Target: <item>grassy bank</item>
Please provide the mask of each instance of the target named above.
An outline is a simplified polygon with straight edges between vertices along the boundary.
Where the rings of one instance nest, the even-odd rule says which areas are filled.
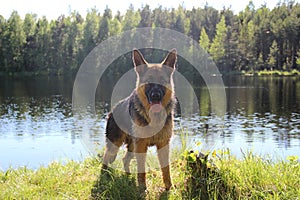
[[[253,71],[242,71],[242,74],[248,76],[258,75],[259,76],[300,76],[300,71],[295,69],[294,69],[290,71],[271,70],[267,70]]]
[[[230,155],[229,151],[219,151],[210,153],[208,160],[207,157],[200,157],[195,153],[190,153],[186,152],[177,158],[176,162],[172,162],[172,177],[174,186],[169,193],[164,192],[160,189],[163,185],[160,172],[155,170],[151,171],[147,174],[148,193],[145,199],[199,199],[200,196],[204,199],[299,199],[300,195],[300,165],[297,157],[289,157],[287,160],[274,162],[268,159],[257,156],[250,153],[244,155],[244,159],[237,159]],[[53,163],[46,167],[42,167],[36,170],[31,170],[26,168],[22,168],[14,170],[10,169],[5,172],[0,172],[0,199],[114,199],[141,199],[137,191],[135,175],[129,176],[120,171],[112,170],[103,175],[100,174],[101,163],[95,158],[89,158],[82,162],[69,161],[67,164]]]

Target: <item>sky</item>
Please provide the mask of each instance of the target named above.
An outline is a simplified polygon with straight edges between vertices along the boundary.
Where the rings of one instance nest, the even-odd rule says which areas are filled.
[[[88,9],[95,7],[101,14],[107,6],[112,10],[114,15],[118,10],[122,13],[125,13],[131,3],[135,7],[133,8],[137,9],[147,4],[150,6],[150,9],[154,9],[160,5],[167,8],[176,8],[180,5],[183,5],[185,8],[190,9],[194,7],[203,7],[207,4],[219,10],[220,10],[225,6],[226,8],[230,8],[236,13],[242,10],[248,5],[249,1],[245,0],[190,0],[186,1],[180,0],[147,0],[149,1],[141,0],[109,0],[105,1],[101,0],[54,0],[49,1],[39,0],[0,0],[0,13],[4,18],[8,19],[11,14],[15,9],[23,19],[26,13],[33,13],[38,15],[38,17],[46,16],[48,20],[49,19],[55,19],[63,14],[68,15],[72,11],[76,10],[83,16],[85,16]],[[260,8],[262,4],[266,4],[270,8],[275,7],[279,0],[252,0],[256,8]]]

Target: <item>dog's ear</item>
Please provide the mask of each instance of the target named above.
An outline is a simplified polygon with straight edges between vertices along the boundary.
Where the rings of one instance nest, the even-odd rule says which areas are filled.
[[[140,74],[144,72],[145,71],[147,67],[147,63],[140,51],[136,49],[133,49],[132,56],[132,58],[134,66],[136,72]]]
[[[177,60],[177,52],[175,48],[171,50],[168,54],[165,59],[162,63],[162,64],[170,67],[174,69],[173,70],[175,69],[175,65]]]

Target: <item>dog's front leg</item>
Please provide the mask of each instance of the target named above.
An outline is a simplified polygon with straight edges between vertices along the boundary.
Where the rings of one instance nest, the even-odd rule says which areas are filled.
[[[158,157],[162,172],[163,177],[163,181],[165,185],[166,190],[168,190],[170,189],[172,185],[170,175],[169,158],[169,144],[168,142],[164,142],[156,145],[157,147]]]
[[[146,171],[145,166],[147,149],[148,147],[147,140],[145,139],[136,139],[135,144],[135,149],[134,147],[137,163],[138,181],[138,185],[141,191],[145,191],[146,189]]]

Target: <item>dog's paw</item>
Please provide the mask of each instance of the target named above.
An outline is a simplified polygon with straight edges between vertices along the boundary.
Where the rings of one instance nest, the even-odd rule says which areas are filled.
[[[147,196],[149,192],[145,186],[139,186],[139,195],[140,199],[146,199]]]
[[[165,186],[165,190],[168,191],[173,187],[171,183],[169,184],[168,184]]]

